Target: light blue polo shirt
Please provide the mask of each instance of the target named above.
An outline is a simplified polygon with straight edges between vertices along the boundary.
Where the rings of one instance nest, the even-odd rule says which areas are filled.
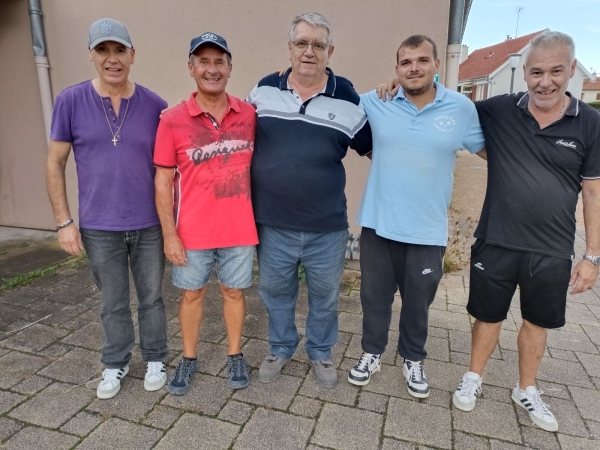
[[[373,141],[372,162],[362,202],[358,212],[357,221],[361,226],[375,229],[378,235],[396,241],[413,244],[447,246],[448,228],[447,212],[451,199],[456,153],[463,148],[474,154],[484,148],[484,138],[476,110],[471,100],[456,92],[447,90],[437,82],[435,100],[419,111],[415,105],[405,97],[402,88],[392,101],[381,102],[374,90],[361,95],[361,103],[365,110],[372,130]]]

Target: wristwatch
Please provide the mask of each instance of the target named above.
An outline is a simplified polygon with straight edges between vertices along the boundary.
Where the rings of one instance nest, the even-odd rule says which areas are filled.
[[[596,266],[599,266],[600,264],[600,256],[592,256],[585,254],[584,253],[583,259],[590,262]]]

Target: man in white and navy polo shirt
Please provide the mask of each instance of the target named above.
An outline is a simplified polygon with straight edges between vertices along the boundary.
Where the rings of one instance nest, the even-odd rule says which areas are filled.
[[[273,74],[262,79],[246,99],[257,108],[256,140],[251,169],[252,199],[259,235],[258,255],[259,271],[259,294],[269,313],[269,336],[270,352],[260,366],[259,380],[266,383],[275,381],[300,344],[295,322],[295,309],[298,292],[298,266],[303,263],[307,281],[309,309],[306,326],[306,350],[319,382],[324,387],[333,388],[337,381],[337,372],[331,360],[331,349],[337,339],[338,320],[337,309],[339,288],[348,236],[345,191],[346,178],[342,160],[350,146],[363,156],[371,151],[371,131],[359,98],[349,80],[335,75],[327,66],[334,49],[331,27],[326,18],[316,12],[296,16],[291,25],[288,42],[291,67],[281,76]]]

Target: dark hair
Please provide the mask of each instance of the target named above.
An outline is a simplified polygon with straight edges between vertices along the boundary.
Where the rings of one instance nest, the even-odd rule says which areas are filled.
[[[397,58],[397,64],[399,64],[398,52],[401,48],[406,47],[416,48],[426,41],[432,45],[433,49],[433,56],[435,61],[438,57],[437,52],[437,47],[434,41],[430,37],[423,35],[412,35],[403,41],[399,47],[396,54]]]

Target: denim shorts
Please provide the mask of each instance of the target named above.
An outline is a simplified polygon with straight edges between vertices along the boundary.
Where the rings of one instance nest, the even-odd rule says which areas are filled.
[[[172,272],[172,281],[174,286],[187,290],[199,290],[208,284],[213,265],[216,265],[216,273],[220,285],[235,289],[242,289],[252,286],[252,272],[255,246],[237,246],[235,247],[201,250],[186,250],[187,261],[185,266],[179,266],[173,265]]]

